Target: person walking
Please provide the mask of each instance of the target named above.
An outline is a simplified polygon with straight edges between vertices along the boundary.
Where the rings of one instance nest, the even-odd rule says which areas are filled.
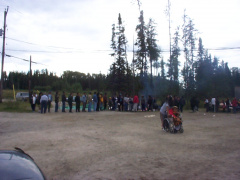
[[[56,91],[55,98],[55,112],[58,112],[58,109],[59,97],[58,91]]]
[[[77,94],[75,98],[76,106],[76,112],[80,112],[80,96],[78,92],[77,93]]]
[[[53,99],[52,96],[51,92],[49,92],[48,97],[47,108],[48,106],[48,112],[50,113],[51,104]]]
[[[173,101],[172,96],[168,96],[165,100],[165,101],[162,106],[160,110],[160,117],[162,126],[162,130],[164,130],[165,132],[164,125],[164,120],[165,116],[169,115],[168,114],[168,111],[171,109],[174,104]]]
[[[65,92],[63,90],[62,97],[62,112],[65,112],[65,107],[66,99]]]

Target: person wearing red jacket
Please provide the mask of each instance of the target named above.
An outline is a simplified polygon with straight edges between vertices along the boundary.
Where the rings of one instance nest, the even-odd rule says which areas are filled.
[[[232,101],[233,113],[236,113],[236,110],[238,102],[236,98],[236,96]]]
[[[139,99],[137,95],[135,95],[133,99],[133,111],[137,112],[138,102],[139,104]]]

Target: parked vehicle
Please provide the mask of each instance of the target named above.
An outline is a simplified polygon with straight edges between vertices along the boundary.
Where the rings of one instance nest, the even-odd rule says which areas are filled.
[[[0,179],[7,180],[17,180],[24,179],[45,180],[46,178],[42,171],[40,169],[34,161],[32,157],[27,154],[22,150],[19,148],[15,148],[15,150],[0,150]]]
[[[27,101],[29,98],[29,93],[27,92],[18,92],[16,95],[16,100]]]

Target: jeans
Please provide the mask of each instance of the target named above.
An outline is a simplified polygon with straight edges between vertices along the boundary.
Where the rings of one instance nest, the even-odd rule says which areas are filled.
[[[58,103],[55,103],[55,112],[58,112]]]
[[[92,112],[91,111],[92,102],[89,102],[88,105],[88,112]]]
[[[65,112],[65,102],[66,101],[62,102],[62,112]]]
[[[42,112],[46,113],[47,107],[47,101],[42,101],[41,104],[41,113],[44,113]]]
[[[83,102],[82,112],[83,111],[84,113],[86,106],[86,102]]]
[[[94,111],[96,111],[97,107],[97,102],[93,102],[94,107]]]

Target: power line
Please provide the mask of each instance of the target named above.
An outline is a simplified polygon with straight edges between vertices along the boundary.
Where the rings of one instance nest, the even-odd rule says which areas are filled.
[[[25,59],[17,57],[11,55],[5,54],[5,56],[14,58],[18,59],[29,62],[30,60]],[[31,62],[31,63],[43,65],[47,66],[47,65],[40,63],[32,61]]]
[[[44,47],[51,48],[59,49],[74,50],[72,51],[50,51],[32,50],[23,50],[9,49],[6,50],[10,51],[28,52],[46,53],[69,53],[80,52],[85,53],[86,51],[82,50],[84,49],[79,49],[68,47],[50,46],[42,45],[30,42],[20,40],[8,37],[5,37],[8,39],[19,42],[31,45]],[[204,48],[207,50],[217,51],[222,50],[235,50],[240,49],[240,47],[221,47],[217,48]],[[102,50],[98,49],[96,50],[91,50],[87,52],[107,52],[112,51],[113,50]],[[162,49],[161,52],[170,52],[170,50],[166,50]],[[193,51],[198,51],[198,49],[194,49]],[[128,50],[127,52],[132,52],[132,50]],[[180,49],[180,51],[185,51],[181,49]],[[136,52],[135,50],[134,52]]]

